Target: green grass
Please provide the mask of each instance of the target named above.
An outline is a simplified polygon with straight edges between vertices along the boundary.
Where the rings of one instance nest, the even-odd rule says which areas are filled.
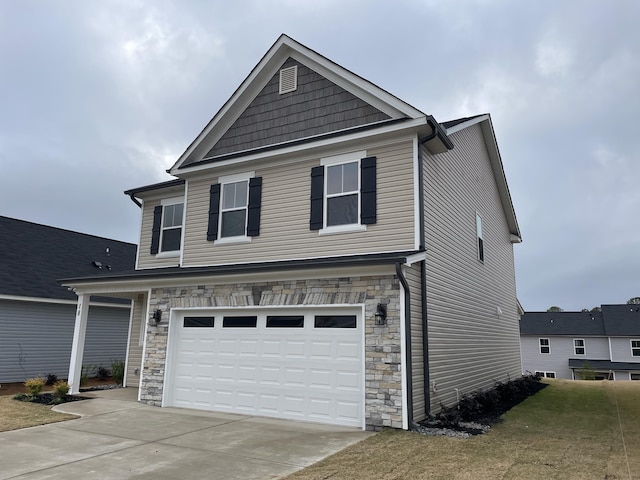
[[[504,416],[504,421],[494,427],[490,433],[465,440],[424,436],[410,432],[387,430],[286,478],[290,480],[336,479],[384,479],[388,480],[413,479],[585,479],[640,479],[640,382],[621,382],[551,381],[549,387],[515,407]]]

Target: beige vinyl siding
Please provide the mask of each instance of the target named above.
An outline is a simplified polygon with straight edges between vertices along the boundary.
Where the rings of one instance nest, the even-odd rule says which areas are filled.
[[[150,254],[151,241],[152,235],[154,208],[162,203],[160,199],[145,200],[143,204],[141,232],[138,253],[138,261],[137,268],[141,269],[163,267],[175,266],[179,265],[179,256],[164,258]]]
[[[410,289],[411,312],[411,350],[412,372],[413,408],[414,421],[420,421],[426,418],[424,386],[423,335],[422,300],[421,295],[421,268],[419,263],[405,268],[404,273]]]
[[[133,311],[129,342],[129,350],[127,356],[126,386],[131,387],[138,388],[140,379],[140,374],[142,362],[142,356],[143,346],[141,340],[141,330],[146,324],[146,314],[147,306],[146,295],[140,294],[133,303]],[[138,372],[136,375],[136,368]]]
[[[519,321],[515,287],[513,249],[507,224],[479,124],[450,135],[456,147],[449,152],[434,156],[423,150],[424,163],[425,223],[427,255],[427,301],[431,403],[431,409],[455,403],[457,397],[477,390],[489,388],[496,382],[518,377],[521,373],[519,342]],[[482,216],[485,260],[483,264],[477,259],[476,212]]]
[[[318,231],[311,231],[309,227],[310,203],[310,173],[312,167],[320,165],[320,158],[284,165],[268,166],[252,169],[225,170],[225,175],[250,171],[263,178],[260,236],[252,238],[251,243],[218,245],[206,240],[208,217],[210,185],[217,182],[217,177],[196,178],[189,181],[185,233],[185,248],[183,266],[192,266],[257,262],[407,250],[414,248],[413,187],[412,142],[405,142],[367,150],[367,156],[377,156],[377,224],[367,226],[367,231],[327,235],[319,235]]]

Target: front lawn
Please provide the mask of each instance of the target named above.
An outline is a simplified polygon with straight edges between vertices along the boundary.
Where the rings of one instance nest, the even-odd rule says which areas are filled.
[[[0,396],[0,432],[47,424],[77,418],[76,416],[62,413],[54,412],[51,406],[15,400],[9,395],[4,396]]]
[[[504,421],[493,427],[490,433],[463,440],[441,437],[427,437],[411,432],[387,430],[288,477],[287,480],[337,479],[383,479],[387,480],[414,479],[571,479],[590,480],[640,478],[640,382],[572,381],[550,381],[549,387],[515,407],[504,416]]]

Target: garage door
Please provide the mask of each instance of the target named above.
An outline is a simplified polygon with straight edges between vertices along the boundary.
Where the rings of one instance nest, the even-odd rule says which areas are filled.
[[[173,316],[171,324],[165,405],[171,406],[303,420],[361,427],[363,423],[363,355],[361,314],[353,310],[293,310],[255,312],[244,310],[184,312]]]

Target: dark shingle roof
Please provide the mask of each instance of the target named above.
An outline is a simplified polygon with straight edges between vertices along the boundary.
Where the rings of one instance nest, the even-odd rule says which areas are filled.
[[[57,279],[70,277],[108,275],[123,271],[129,271],[135,267],[136,245],[128,243],[6,217],[0,216],[0,295],[22,296],[55,299],[76,300],[77,296],[58,283]],[[102,270],[93,265],[93,261],[103,264]]]
[[[574,359],[569,359],[568,364],[570,368],[583,368],[586,361],[591,368],[599,370],[640,370],[640,362],[636,363],[632,362],[614,362],[607,360]]]
[[[465,117],[457,119],[441,122],[439,123],[446,129],[451,128],[457,125],[481,116],[486,115],[484,114],[478,114],[480,115],[476,115],[469,117]]]
[[[621,305],[601,305],[602,312],[527,312],[521,317],[520,326],[520,334],[525,335],[569,335],[592,336],[640,336],[640,305]]]
[[[520,333],[524,335],[573,335],[596,336],[604,336],[605,333],[602,314],[598,312],[527,312],[521,317],[520,326]]]

